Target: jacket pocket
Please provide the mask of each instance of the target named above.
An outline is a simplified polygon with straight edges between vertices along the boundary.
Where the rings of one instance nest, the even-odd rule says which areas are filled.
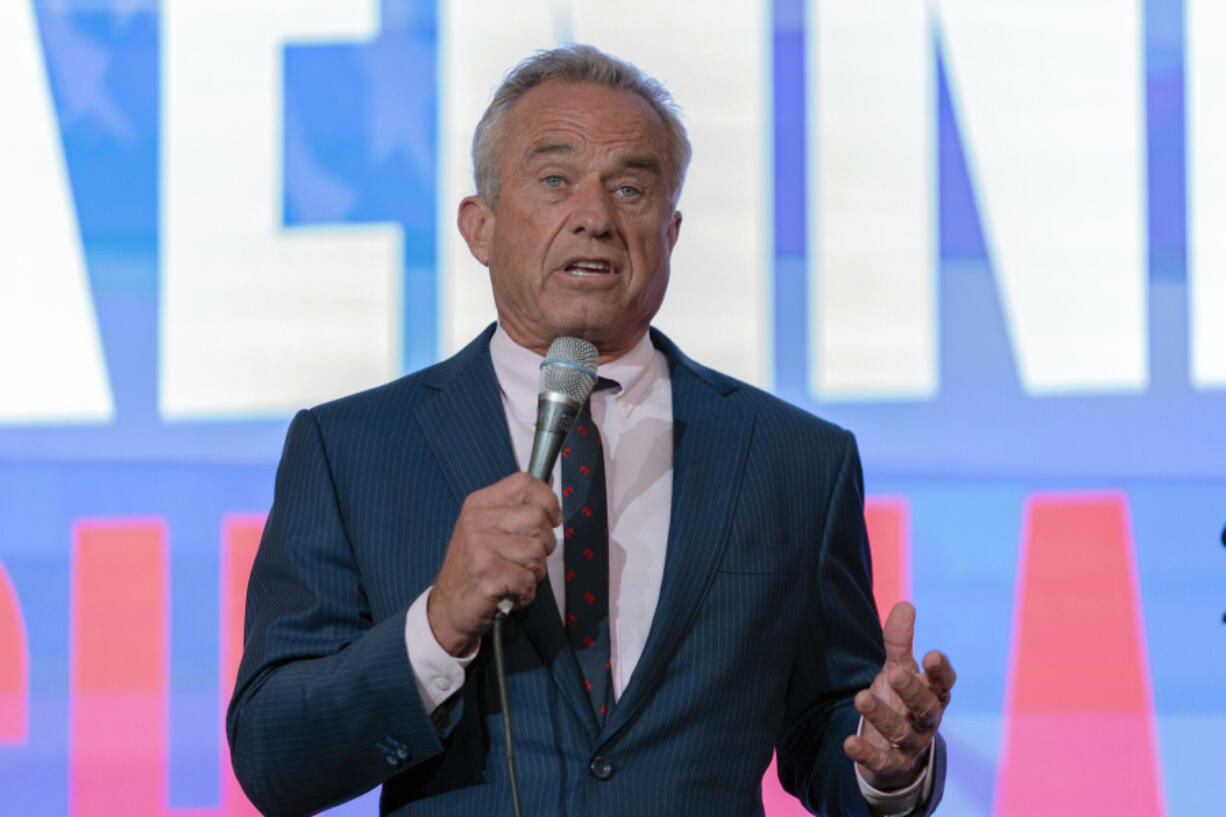
[[[720,572],[746,574],[789,574],[797,572],[800,568],[802,560],[802,547],[797,543],[746,544],[730,543],[726,549],[718,569]]]

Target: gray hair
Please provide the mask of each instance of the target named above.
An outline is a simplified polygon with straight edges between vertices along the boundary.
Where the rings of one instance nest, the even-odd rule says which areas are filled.
[[[647,101],[663,121],[667,133],[673,178],[669,180],[674,203],[679,195],[691,154],[691,147],[676,104],[662,84],[633,65],[585,44],[573,44],[549,50],[542,50],[522,61],[508,72],[489,104],[475,130],[472,147],[474,174],[477,191],[491,207],[496,201],[500,185],[499,164],[505,137],[505,122],[510,109],[528,91],[550,80],[592,84],[607,88],[632,92]]]

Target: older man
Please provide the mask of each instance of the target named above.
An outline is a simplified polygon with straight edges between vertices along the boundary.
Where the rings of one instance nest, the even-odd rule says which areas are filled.
[[[955,677],[951,665],[935,651],[918,666],[911,649],[914,611],[904,603],[890,613],[883,636],[872,601],[859,462],[851,434],[691,361],[649,325],[664,296],[682,215],[675,209],[689,157],[689,142],[665,90],[636,69],[587,46],[538,53],[506,78],[477,129],[473,153],[478,193],[460,203],[459,228],[474,255],[489,268],[499,321],[449,361],[384,386],[300,413],[291,425],[278,474],[275,499],[249,585],[246,649],[227,723],[236,772],[253,802],[268,814],[306,814],[383,784],[383,814],[489,814],[508,810],[509,781],[501,760],[502,726],[486,639],[499,599],[514,598],[516,627],[507,649],[521,788],[528,814],[760,814],[759,782],[776,748],[782,782],[816,814],[926,814],[938,801],[945,760],[937,729]],[[582,337],[598,347],[601,382],[565,444],[562,469],[551,487],[520,472],[531,448],[538,364],[558,336]]]

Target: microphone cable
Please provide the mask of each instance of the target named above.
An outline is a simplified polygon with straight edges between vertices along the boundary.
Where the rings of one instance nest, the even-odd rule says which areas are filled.
[[[504,625],[512,608],[511,599],[503,599],[498,605],[493,624],[493,644],[498,691],[502,712],[506,761],[510,785],[513,813],[514,817],[522,817],[518,786],[512,730],[504,651]]]

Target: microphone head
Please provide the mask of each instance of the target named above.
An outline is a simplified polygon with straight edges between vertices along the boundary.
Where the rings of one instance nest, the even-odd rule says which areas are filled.
[[[540,392],[563,393],[581,404],[587,399],[596,384],[597,377],[598,349],[588,341],[571,337],[559,337],[553,341],[540,368]]]

